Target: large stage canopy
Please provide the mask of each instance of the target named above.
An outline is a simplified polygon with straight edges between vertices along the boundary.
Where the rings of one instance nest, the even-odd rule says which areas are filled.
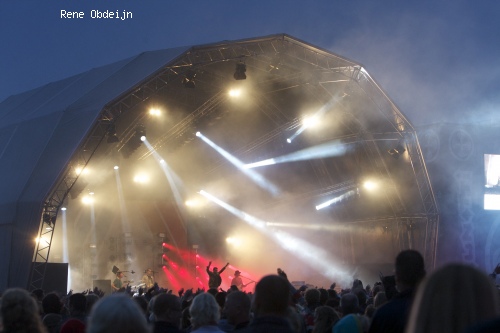
[[[235,225],[248,223],[250,215],[265,223],[270,235],[286,232],[329,253],[332,259],[346,265],[372,265],[392,263],[395,255],[402,249],[413,248],[423,252],[428,267],[434,267],[439,217],[437,208],[415,129],[362,65],[287,35],[280,34],[269,36],[148,52],[10,97],[0,103],[0,228],[1,268],[0,289],[15,286],[34,288],[41,286],[45,276],[46,263],[52,261],[57,232],[62,228],[62,207],[68,208],[67,228],[76,231],[78,237],[68,238],[70,248],[76,244],[87,251],[90,245],[95,256],[105,262],[79,272],[93,280],[103,278],[99,266],[126,265],[129,259],[109,256],[110,222],[128,220],[132,234],[138,227],[143,238],[168,229],[166,239],[177,246],[224,258],[229,256],[208,248],[222,239],[203,239],[203,230],[221,228],[217,233],[204,235],[212,238]],[[224,202],[226,206],[212,202],[200,212],[192,211],[182,203],[191,198],[206,199],[201,189]],[[92,212],[92,227],[79,199],[91,191],[106,204]],[[146,190],[128,179],[140,168],[150,170],[153,179]],[[237,166],[265,160],[272,165],[241,169]],[[206,141],[210,141],[238,160],[232,163]],[[365,181],[371,181],[378,187],[371,191],[364,187]],[[121,182],[117,190],[117,173],[113,166],[119,166]],[[82,166],[92,170],[92,177],[79,171]],[[152,107],[160,110],[160,117],[148,113]],[[139,140],[144,134],[153,150]],[[240,96],[229,94],[229,89],[240,89]],[[332,204],[320,210],[317,206],[330,200]],[[162,219],[160,228],[150,221]],[[193,225],[201,225],[196,237]],[[288,256],[301,260],[292,250]],[[150,210],[162,211],[155,215]]]

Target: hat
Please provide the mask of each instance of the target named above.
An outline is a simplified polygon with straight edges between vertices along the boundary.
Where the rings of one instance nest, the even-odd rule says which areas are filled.
[[[60,330],[61,333],[84,333],[85,331],[85,324],[80,320],[73,318],[74,319],[70,319],[63,324]]]
[[[114,266],[113,265],[112,272],[112,273],[116,274],[120,272],[120,269],[118,267]]]
[[[234,273],[234,275],[239,275],[242,273],[238,270],[237,269]]]

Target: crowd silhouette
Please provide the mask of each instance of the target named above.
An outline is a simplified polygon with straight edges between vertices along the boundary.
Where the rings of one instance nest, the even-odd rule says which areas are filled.
[[[460,263],[447,264],[428,274],[421,254],[413,250],[404,250],[395,258],[394,276],[381,276],[379,280],[365,286],[361,280],[353,279],[351,287],[340,289],[334,282],[328,288],[305,286],[295,289],[282,269],[260,278],[252,292],[244,292],[232,287],[226,291],[220,288],[200,289],[172,290],[161,288],[156,284],[150,288],[134,293],[128,287],[108,295],[96,288],[77,293],[70,292],[66,296],[38,289],[31,292],[18,288],[6,289],[1,296],[1,332],[52,333],[110,333],[115,332],[184,333],[227,332],[250,333],[342,333],[346,332],[373,333],[420,333],[429,332],[452,333],[479,333],[500,332],[499,290],[493,280],[500,271],[499,265],[489,274],[475,267]]]

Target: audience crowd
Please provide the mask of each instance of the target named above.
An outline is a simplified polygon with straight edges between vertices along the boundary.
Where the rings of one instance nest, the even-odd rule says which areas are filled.
[[[28,291],[18,288],[7,289],[1,294],[0,332],[53,333],[130,333],[222,333],[226,332],[249,333],[352,333],[420,333],[429,332],[452,333],[477,333],[500,332],[499,292],[492,277],[500,273],[500,265],[489,275],[474,267],[463,264],[449,264],[439,268],[430,274],[426,273],[424,260],[419,252],[412,250],[404,250],[396,257],[393,276],[382,277],[371,286],[364,286],[361,280],[355,278],[349,288],[339,289],[334,282],[329,288],[309,287],[304,286],[297,289],[290,283],[285,272],[279,268],[276,273],[265,276],[256,284],[253,292],[244,292],[232,287],[226,291],[214,288],[207,290],[182,289],[176,292],[155,286],[134,294],[127,288],[107,296],[98,289],[64,295],[52,292],[46,294],[43,290]]]

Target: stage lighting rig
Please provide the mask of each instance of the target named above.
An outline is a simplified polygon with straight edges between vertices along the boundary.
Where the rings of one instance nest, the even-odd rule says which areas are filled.
[[[406,150],[400,142],[396,147],[388,150],[388,152],[393,158],[398,159]]]
[[[235,80],[245,80],[246,78],[246,66],[244,63],[240,62],[241,63],[236,64],[236,68],[233,76]]]
[[[116,130],[116,128],[114,124],[110,124],[108,127],[107,136],[107,143],[116,143],[120,141],[120,140],[117,135]]]
[[[125,158],[127,158],[143,143],[141,139],[141,137],[146,135],[146,130],[144,126],[145,125],[140,124],[138,125],[137,125],[133,133],[128,140],[124,145],[121,150],[122,153]]]
[[[194,80],[196,76],[196,72],[192,70],[187,70],[189,71],[186,71],[184,79],[182,80],[182,84],[187,88],[195,88],[195,82]]]

